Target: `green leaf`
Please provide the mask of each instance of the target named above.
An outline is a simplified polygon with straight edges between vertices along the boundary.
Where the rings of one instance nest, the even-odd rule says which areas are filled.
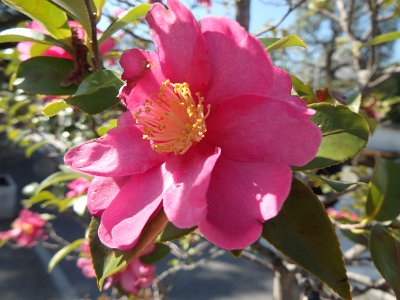
[[[345,229],[340,229],[344,236],[353,242],[359,244],[366,246],[368,246],[369,242],[369,235],[368,231],[364,230],[354,229],[355,230]]]
[[[353,112],[345,106],[341,105],[333,105],[325,103],[308,105],[317,113],[312,117],[312,121],[319,126],[322,132],[322,141],[316,157],[311,162],[304,166],[293,168],[296,170],[307,170],[327,167],[333,165],[341,163],[354,156],[366,145],[369,135],[369,128],[367,122],[359,115]]]
[[[110,276],[124,269],[130,261],[139,257],[141,253],[151,245],[159,233],[164,229],[168,222],[164,212],[161,211],[145,226],[137,243],[131,250],[126,251],[122,251],[108,248],[102,244],[97,234],[99,225],[99,220],[93,217],[89,229],[89,242],[92,258],[93,266],[96,272],[97,284],[101,291],[105,279]]]
[[[25,149],[25,156],[28,158],[30,158],[33,153],[41,147],[50,143],[47,141],[43,141],[36,143]]]
[[[348,100],[346,104],[353,112],[358,113],[359,113],[360,108],[361,104],[362,96],[360,93],[357,93]]]
[[[48,117],[52,117],[58,114],[58,113],[66,108],[70,107],[70,105],[65,102],[66,101],[60,100],[58,101],[54,101],[49,103],[42,109],[42,113]]]
[[[266,49],[267,48],[270,46],[274,43],[280,40],[280,38],[276,38],[270,37],[272,38],[263,37],[265,38],[259,38],[260,41]]]
[[[85,78],[79,86],[76,92],[76,95],[80,95],[91,94],[105,87],[114,87],[117,91],[123,86],[123,82],[118,75],[114,72],[110,70],[104,70],[93,73],[89,76]]]
[[[164,230],[160,235],[158,238],[158,241],[162,242],[174,240],[184,236],[192,232],[197,228],[195,227],[191,228],[187,228],[181,229],[183,228],[178,228],[171,223],[168,223],[168,224]]]
[[[96,127],[96,131],[99,136],[103,136],[105,134],[110,130],[113,128],[117,127],[117,123],[118,123],[117,119],[110,119],[97,128]]]
[[[305,172],[307,176],[308,177],[313,181],[320,185],[323,183],[327,184],[329,186],[337,192],[341,193],[347,190],[347,189],[353,185],[358,184],[364,184],[366,183],[352,182],[347,182],[336,180],[331,179],[324,176],[315,175],[315,174],[309,172]]]
[[[81,110],[90,114],[96,114],[101,112],[116,105],[120,101],[117,97],[119,90],[123,83],[115,73],[109,70],[104,70],[95,73],[85,78],[77,90],[76,95],[64,101],[75,106]]]
[[[279,49],[283,49],[289,47],[297,46],[305,48],[307,48],[307,46],[301,38],[294,34],[290,34],[290,35],[280,38],[262,38],[261,40],[265,47],[268,52],[271,52]]]
[[[55,39],[50,36],[30,29],[24,28],[14,28],[8,29],[0,32],[0,43],[30,41],[43,44],[50,45],[55,45],[63,48],[67,50],[70,50],[68,45],[67,45],[62,42]]]
[[[84,241],[84,239],[80,239],[76,240],[70,244],[65,246],[55,253],[53,257],[51,259],[48,265],[48,272],[52,272],[52,271],[57,264],[75,249],[81,245]]]
[[[141,256],[140,259],[143,263],[148,264],[153,264],[161,260],[170,253],[171,249],[166,245],[159,243],[157,243],[154,249],[151,253]]]
[[[230,254],[236,258],[240,258],[243,252],[243,249],[239,249],[241,250],[231,250],[228,252],[232,253]]]
[[[59,200],[54,194],[48,191],[44,191],[36,192],[36,190],[35,189],[35,194],[28,200],[24,202],[24,206],[28,208],[29,208],[38,203],[50,200],[55,200],[53,199]]]
[[[370,250],[372,259],[379,272],[380,272],[387,282],[393,289],[396,295],[396,299],[400,299],[400,241],[381,225],[377,224],[371,229],[370,244]]]
[[[385,33],[375,37],[368,42],[363,45],[364,46],[374,46],[379,45],[385,43],[391,42],[395,40],[400,38],[400,31],[393,31],[391,32]]]
[[[127,11],[121,14],[118,19],[111,23],[109,27],[105,30],[103,34],[99,40],[99,44],[102,44],[106,39],[110,37],[117,31],[121,29],[127,25],[136,21],[141,17],[145,17],[147,13],[151,7],[151,4],[145,3],[138,5]]]
[[[60,172],[53,173],[40,183],[36,190],[36,194],[43,190],[55,184],[76,179],[82,177],[89,178],[91,178],[86,175],[75,172],[72,171],[68,173],[62,171],[58,171]]]
[[[305,102],[309,102],[312,100],[318,99],[314,92],[312,88],[308,85],[301,81],[300,79],[293,75],[291,75],[292,82],[293,86],[294,91],[295,90],[299,97],[300,97],[307,101]]]
[[[73,62],[72,60],[53,57],[48,57],[40,56],[38,57],[33,57],[21,63],[17,72],[16,78],[14,82],[15,86],[23,90],[27,93],[35,94],[54,95],[70,95],[74,93],[76,89],[76,86],[63,87],[59,84],[66,78],[73,68]]]
[[[57,7],[52,4],[46,0],[2,0],[7,5],[37,21],[39,23],[54,37],[58,39],[65,39],[71,37],[71,32],[67,24],[68,19],[65,13]]]
[[[100,16],[101,18],[103,8],[105,4],[108,1],[106,0],[93,0],[96,7],[97,22],[98,20],[99,22]]]
[[[307,186],[294,177],[290,194],[278,216],[264,223],[263,236],[269,242],[277,249],[292,260],[324,282],[344,299],[351,299],[350,289],[342,255],[337,238],[332,224],[324,208],[318,198]]]
[[[366,210],[367,216],[370,220],[374,219],[380,221],[385,221],[395,219],[400,213],[400,191],[399,187],[400,177],[400,164],[377,157],[376,158],[373,177],[369,185],[368,198],[367,197]]]
[[[47,0],[50,2],[64,10],[69,15],[76,20],[79,21],[87,33],[89,38],[91,38],[91,28],[89,16],[85,5],[85,1],[81,0]],[[92,0],[89,0],[93,12],[97,11],[96,10],[96,7]]]
[[[87,113],[91,114],[95,114],[100,113],[107,109],[112,107],[120,102],[117,97],[118,91],[111,87],[105,87],[107,88],[102,88],[91,94],[80,95],[69,98],[65,100],[67,103],[75,106],[81,110]]]

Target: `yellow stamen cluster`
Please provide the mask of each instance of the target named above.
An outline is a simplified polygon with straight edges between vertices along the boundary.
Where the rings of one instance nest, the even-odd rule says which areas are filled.
[[[149,140],[153,149],[158,152],[173,152],[176,154],[183,154],[188,151],[192,144],[199,142],[203,137],[207,130],[205,120],[209,116],[210,105],[207,106],[208,111],[205,116],[202,104],[204,100],[200,93],[196,93],[198,101],[196,102],[193,98],[188,83],[172,83],[168,80],[163,82],[157,95],[152,95],[142,103],[142,107],[135,112],[134,116],[136,123],[142,126],[144,133],[143,138]]]
[[[20,228],[23,233],[28,234],[32,234],[34,231],[34,226],[28,223],[16,223],[14,222],[11,226],[12,228],[16,229]]]

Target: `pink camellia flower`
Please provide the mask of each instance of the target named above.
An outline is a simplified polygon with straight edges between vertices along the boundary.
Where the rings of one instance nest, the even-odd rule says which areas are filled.
[[[64,49],[60,47],[56,46],[50,46],[40,55],[44,56],[48,56],[61,58],[72,59],[72,55]],[[29,59],[31,56],[31,48],[36,43],[27,41],[28,42],[21,42],[17,44],[17,49],[20,53],[19,58],[22,61]],[[99,48],[100,54],[104,55],[111,51],[115,46],[115,42],[112,38],[108,38],[101,44]],[[69,21],[68,24],[70,27],[75,29],[77,33],[79,39],[85,40],[86,36],[85,31],[79,22],[75,21]],[[27,27],[28,28],[48,35],[48,31],[35,21],[30,22]],[[98,32],[100,34],[102,33],[99,29]]]
[[[13,228],[5,232],[0,233],[0,240],[14,240],[19,246],[24,247],[31,247],[35,245],[35,239],[37,238],[44,239],[48,238],[42,230],[45,224],[45,220],[41,218],[40,214],[33,212],[27,209],[22,209],[17,219],[15,219],[11,226]]]
[[[67,184],[67,186],[69,190],[66,194],[66,197],[75,197],[83,194],[86,193],[90,184],[90,181],[86,178],[80,177]]]
[[[142,263],[138,257],[131,262],[130,262],[125,269],[109,277],[105,286],[106,289],[112,285],[119,284],[128,294],[138,294],[139,290],[151,286],[154,279],[155,270],[154,266]],[[89,245],[89,241],[85,240],[80,249],[81,251],[79,259],[77,261],[77,266],[81,269],[84,276],[90,278],[95,278],[96,276],[92,263]],[[154,245],[150,245],[141,255],[145,255],[149,253],[154,249]]]
[[[291,95],[291,77],[284,71],[272,66],[269,56],[257,39],[251,36],[236,22],[226,18],[207,17],[198,24],[189,10],[176,0],[169,0],[167,9],[161,4],[154,4],[147,17],[158,53],[135,49],[126,52],[122,55],[121,64],[124,70],[122,77],[126,82],[119,95],[130,110],[120,117],[118,125],[101,138],[90,141],[70,150],[65,157],[66,164],[75,170],[95,176],[88,190],[88,208],[91,214],[102,218],[98,233],[102,243],[111,248],[130,249],[135,245],[145,225],[162,208],[174,226],[182,228],[197,226],[206,239],[225,249],[241,249],[255,242],[261,234],[263,222],[277,215],[290,191],[292,174],[290,166],[302,166],[314,158],[321,141],[321,131],[309,120],[313,114],[299,98]]]

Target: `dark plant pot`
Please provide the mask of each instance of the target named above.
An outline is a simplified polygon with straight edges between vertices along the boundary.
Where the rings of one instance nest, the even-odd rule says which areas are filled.
[[[16,213],[17,203],[17,187],[14,181],[10,175],[6,174],[0,174],[0,219],[9,219],[15,217]]]

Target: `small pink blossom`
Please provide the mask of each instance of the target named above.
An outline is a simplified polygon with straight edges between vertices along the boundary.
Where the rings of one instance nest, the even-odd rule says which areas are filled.
[[[155,267],[152,265],[145,264],[140,261],[140,259],[135,259],[122,271],[110,277],[110,284],[119,284],[122,289],[128,293],[136,295],[142,288],[150,287],[153,283],[155,271]]]
[[[62,48],[57,46],[50,46],[40,55],[45,56],[56,57],[61,58],[72,59],[72,55]],[[20,53],[19,58],[22,61],[29,59],[31,56],[31,48],[36,43],[27,41],[25,42],[21,42],[17,44],[17,49]],[[69,21],[68,24],[71,28],[75,30],[79,39],[84,40],[86,39],[86,33],[80,23],[76,21]],[[100,54],[104,55],[111,51],[115,46],[115,42],[112,38],[108,38],[101,44],[99,48]],[[33,21],[27,25],[27,28],[37,31],[44,34],[48,34],[47,30],[43,28],[40,24],[35,21]],[[102,33],[99,29],[98,34]]]
[[[133,49],[125,52],[120,59],[124,71],[122,78],[126,83],[119,95],[129,110],[120,117],[118,125],[101,138],[90,141],[72,149],[65,156],[65,163],[73,169],[95,176],[88,190],[88,208],[92,215],[100,217],[99,238],[106,246],[123,250],[132,248],[137,242],[145,225],[162,209],[170,221],[179,228],[198,227],[200,232],[211,242],[225,249],[242,249],[256,241],[261,235],[263,223],[278,214],[290,190],[292,174],[290,166],[303,166],[313,159],[321,142],[321,131],[310,119],[313,113],[299,97],[291,95],[292,84],[289,74],[273,66],[268,55],[259,41],[250,35],[236,22],[226,18],[208,17],[198,23],[190,11],[177,0],[169,0],[167,9],[159,3],[154,4],[146,17],[158,52]]]
[[[34,246],[36,242],[35,239],[37,238],[44,239],[48,238],[42,230],[45,224],[45,220],[41,218],[40,214],[33,212],[27,209],[22,209],[18,217],[11,225],[11,229],[5,232],[0,232],[0,240],[8,240],[10,239],[16,242],[18,246],[25,247],[30,247]]]
[[[93,267],[89,245],[89,241],[85,240],[81,246],[80,249],[80,256],[77,261],[77,265],[81,270],[84,276],[88,278],[95,278],[96,276],[95,271]]]
[[[90,184],[90,180],[89,180],[86,178],[80,177],[67,184],[67,186],[69,190],[66,194],[66,197],[73,198],[71,197],[76,197],[85,193],[86,193]]]
[[[356,213],[352,213],[345,211],[339,211],[333,208],[329,208],[326,210],[329,215],[330,216],[335,219],[339,219],[343,218],[348,219],[353,221],[357,221],[359,218],[359,217]]]

